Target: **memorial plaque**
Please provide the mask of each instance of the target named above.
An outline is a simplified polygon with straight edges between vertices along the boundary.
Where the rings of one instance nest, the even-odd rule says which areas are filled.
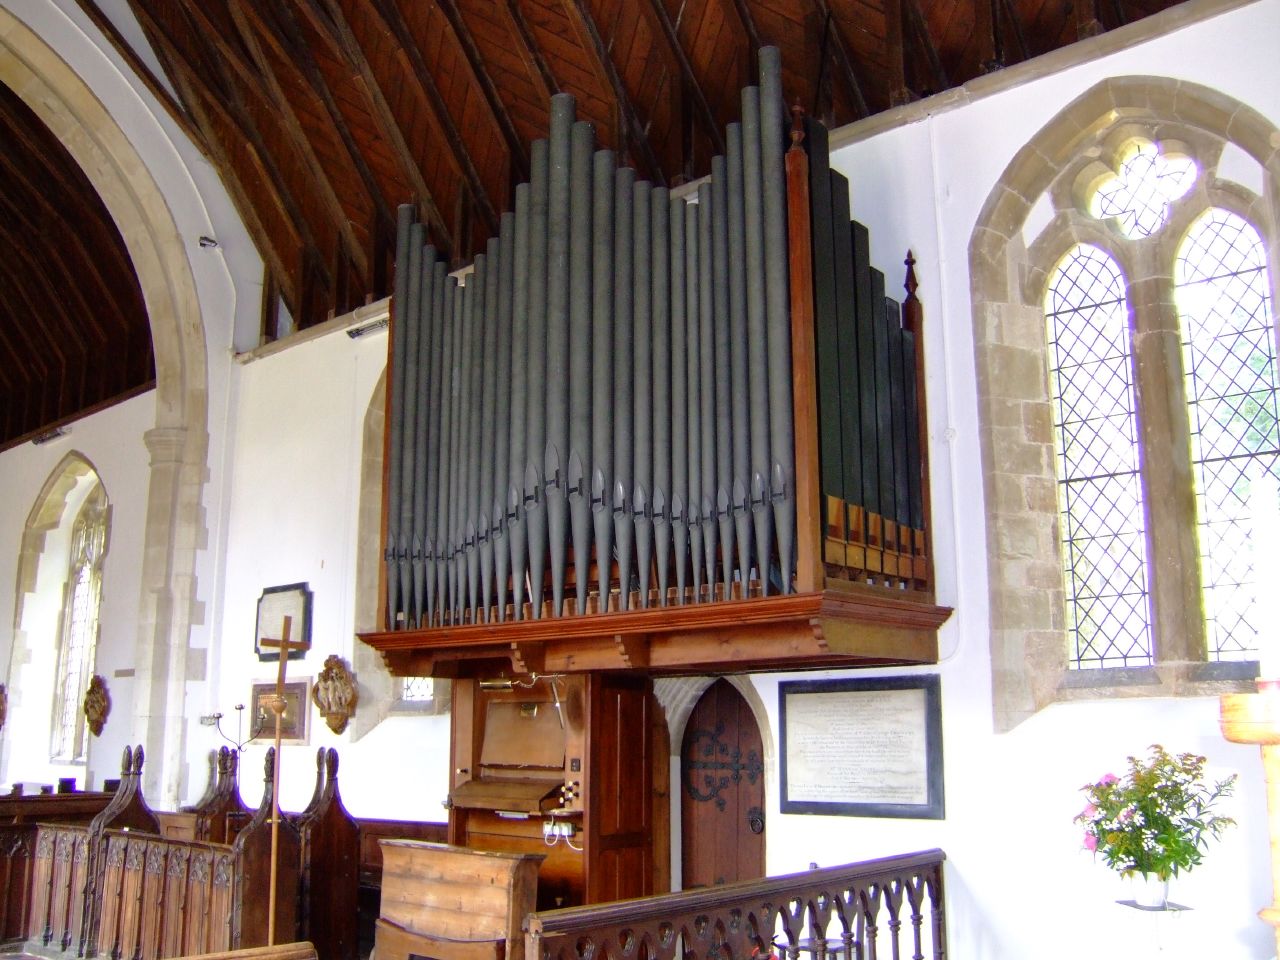
[[[944,816],[939,679],[935,674],[909,677],[788,682],[779,685],[781,750],[781,812],[938,819]]]

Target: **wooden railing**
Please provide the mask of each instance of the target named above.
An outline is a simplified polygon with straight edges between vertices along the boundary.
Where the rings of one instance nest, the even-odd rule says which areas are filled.
[[[946,930],[943,883],[943,851],[934,850],[766,879],[616,903],[533,913],[526,920],[526,960],[709,960],[748,960],[776,955],[787,960],[799,960],[802,954],[814,960],[869,960],[907,957],[946,960]]]

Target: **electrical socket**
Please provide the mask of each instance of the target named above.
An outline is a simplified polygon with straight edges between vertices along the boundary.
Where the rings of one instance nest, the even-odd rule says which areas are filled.
[[[561,838],[573,838],[576,834],[576,829],[574,824],[566,821],[547,820],[543,822],[543,838],[549,840]]]

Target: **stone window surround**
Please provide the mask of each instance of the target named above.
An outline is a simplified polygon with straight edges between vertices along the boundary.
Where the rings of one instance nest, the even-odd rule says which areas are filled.
[[[1095,244],[1115,258],[1125,276],[1131,311],[1135,314],[1134,348],[1148,395],[1168,395],[1175,372],[1163,361],[1155,371],[1141,359],[1155,354],[1181,358],[1172,293],[1173,253],[1193,219],[1213,204],[1248,218],[1266,242],[1274,303],[1277,278],[1277,203],[1280,199],[1280,132],[1257,111],[1205,86],[1161,77],[1119,77],[1103,80],[1059,112],[1016,154],[989,195],[971,238],[969,253],[979,408],[979,435],[986,504],[994,721],[1005,732],[1052,702],[1089,698],[1206,695],[1250,688],[1251,665],[1204,663],[1200,603],[1182,603],[1183,596],[1199,596],[1198,561],[1195,554],[1194,501],[1188,481],[1181,499],[1171,494],[1150,520],[1155,557],[1169,557],[1151,583],[1158,662],[1154,667],[1068,672],[1051,407],[1049,402],[1043,299],[1048,274],[1075,242]],[[1200,162],[1201,175],[1194,190],[1175,204],[1170,222],[1146,244],[1128,241],[1103,224],[1080,213],[1079,186],[1099,160],[1109,165],[1121,143],[1135,135],[1181,145]],[[1224,144],[1233,143],[1261,165],[1264,176],[1263,197],[1212,176]],[[1189,480],[1189,454],[1152,444],[1143,471],[1168,478],[1176,461]],[[1057,212],[1028,249],[1022,228],[1046,191]],[[1150,425],[1164,432],[1187,408],[1170,402]],[[1180,362],[1176,364],[1176,395],[1182,395]]]

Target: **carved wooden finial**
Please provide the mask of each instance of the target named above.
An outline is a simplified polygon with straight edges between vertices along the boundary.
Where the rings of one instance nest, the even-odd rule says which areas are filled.
[[[140,744],[135,747],[133,757],[133,775],[137,777],[141,776],[144,759],[144,753],[143,746]]]
[[[265,755],[264,764],[264,781],[269,787],[273,783],[275,759],[276,754],[274,747],[268,747]]]
[[[792,126],[790,134],[792,146],[797,147],[801,146],[805,136],[803,123],[805,111],[802,105],[798,101],[791,107],[792,121]]]
[[[918,283],[914,269],[916,261],[913,252],[909,249],[904,263],[907,267],[904,285],[906,292],[906,302],[910,303],[917,301],[916,291],[918,287]]]
[[[328,748],[326,755],[326,761],[327,775],[330,782],[336,781],[337,776],[339,759],[337,750],[333,748]]]
[[[122,779],[128,777],[132,772],[133,754],[132,747],[126,746],[123,752],[121,767],[121,775]]]

